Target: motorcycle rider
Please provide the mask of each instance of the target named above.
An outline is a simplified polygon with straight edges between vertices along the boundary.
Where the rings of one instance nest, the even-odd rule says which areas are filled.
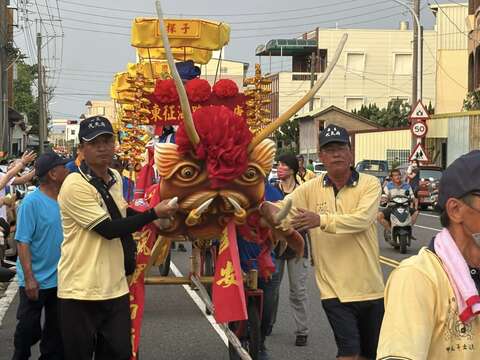
[[[393,203],[392,202],[393,198],[397,196],[405,196],[410,198],[411,203],[415,203],[416,199],[413,191],[410,185],[406,182],[402,182],[401,177],[401,173],[399,169],[393,169],[390,174],[391,181],[386,184],[384,188],[384,193],[387,198],[387,207],[378,213],[377,218],[378,222],[383,225],[387,233],[391,230],[390,215],[391,217],[392,207]],[[416,208],[410,207],[410,213],[411,217],[412,227],[416,222],[419,212]]]

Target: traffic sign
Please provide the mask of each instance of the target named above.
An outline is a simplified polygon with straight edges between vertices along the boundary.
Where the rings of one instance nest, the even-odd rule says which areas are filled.
[[[421,143],[419,143],[418,142],[409,158],[409,161],[416,160],[417,160],[420,162],[428,162],[430,161]]]
[[[425,107],[421,101],[422,100],[418,100],[412,111],[410,113],[408,119],[412,122],[416,120],[422,120],[424,121],[430,118],[430,117]]]
[[[428,128],[425,122],[421,121],[416,121],[418,122],[412,122],[411,127],[411,131],[414,136],[421,138],[425,137],[428,131]]]

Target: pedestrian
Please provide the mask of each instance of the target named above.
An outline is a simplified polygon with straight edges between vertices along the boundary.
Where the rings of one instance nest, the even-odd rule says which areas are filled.
[[[79,132],[80,148],[84,158],[79,168],[79,173],[71,173],[62,186],[59,197],[60,210],[62,215],[64,235],[58,271],[58,296],[60,300],[60,323],[67,360],[90,360],[95,352],[95,359],[108,359],[123,360],[130,359],[132,353],[130,333],[131,329],[127,275],[132,275],[135,264],[134,251],[131,247],[133,241],[131,234],[156,219],[162,217],[170,217],[179,206],[170,204],[170,199],[162,201],[154,208],[142,213],[127,211],[127,204],[123,198],[122,179],[118,172],[109,168],[114,156],[115,140],[113,129],[108,119],[100,116],[94,116],[81,121]]]
[[[293,207],[289,225],[300,231],[309,230],[311,236],[312,254],[315,267],[316,282],[320,291],[323,307],[333,331],[338,350],[337,357],[341,359],[375,359],[379,333],[383,314],[383,297],[384,285],[379,260],[379,247],[375,222],[381,193],[380,184],[376,177],[355,171],[352,166],[353,156],[348,133],[344,128],[331,124],[319,134],[319,156],[326,169],[326,173],[299,186],[285,199],[291,199]],[[279,210],[275,205],[265,202],[261,206],[265,213],[271,215]]]
[[[299,155],[297,158],[298,162],[298,166],[297,179],[298,183],[302,184],[303,183],[316,177],[315,173],[307,168],[305,168],[305,164],[303,155]]]
[[[307,314],[308,302],[306,286],[306,281],[308,273],[308,242],[306,241],[307,233],[303,231],[302,235],[304,239],[304,252],[301,259],[297,259],[293,250],[288,246],[283,253],[279,253],[279,249],[276,249],[275,263],[279,275],[279,282],[282,281],[285,270],[285,265],[288,269],[289,285],[289,299],[295,322],[296,327],[295,332],[295,346],[306,346],[308,337],[308,318]],[[282,195],[282,199],[300,186],[298,179],[299,163],[294,154],[282,154],[278,159],[278,168],[277,172],[279,180],[277,187]],[[279,287],[276,288],[275,295],[274,310],[272,322],[272,328],[276,320],[279,302]],[[269,329],[267,333],[269,335],[272,329]]]
[[[411,163],[407,169],[407,177],[406,179],[412,188],[414,192],[415,197],[418,198],[418,195],[417,195],[420,184],[420,168],[419,161],[415,159],[411,161]]]
[[[314,163],[313,159],[309,159],[308,161],[308,165],[305,167],[309,170],[313,172],[314,172]]]
[[[263,295],[261,325],[260,329],[261,341],[258,360],[267,360],[270,358],[266,342],[266,338],[271,332],[276,310],[275,303],[278,302],[278,294],[281,280],[276,265],[274,270],[269,276],[265,276],[259,271],[258,284],[258,288],[263,291]],[[241,231],[237,231],[237,237],[241,268],[243,272],[247,273],[252,269],[259,270],[258,261],[259,256],[261,256],[262,250],[260,246],[254,241],[248,241],[241,235]],[[267,181],[265,181],[265,200],[274,202],[283,199],[281,192]],[[273,250],[270,255],[273,263],[275,259]]]
[[[379,359],[404,359],[467,360],[480,359],[480,295],[480,186],[478,180],[480,176],[480,151],[475,150],[455,160],[444,172],[440,181],[439,192],[440,221],[443,228],[431,241],[428,247],[423,247],[417,255],[401,262],[400,266],[392,272],[388,281],[385,294],[385,315],[382,326],[378,351]]]
[[[6,196],[6,192],[7,188],[11,185],[21,185],[30,182],[34,175],[36,171],[31,171],[27,174],[23,176],[17,176],[28,164],[35,160],[36,154],[32,151],[25,151],[21,158],[14,161],[10,164],[8,168],[6,173],[0,173],[0,199],[2,199]],[[0,218],[7,220],[7,210],[6,205],[2,204],[0,207]]]
[[[124,164],[119,158],[115,157],[112,163],[111,167],[116,170],[118,171],[122,178],[123,194],[125,201],[129,202],[133,200],[133,197],[135,185],[133,181],[128,177],[123,175],[124,169],[125,171],[125,166]]]
[[[63,233],[59,207],[57,199],[61,186],[69,171],[63,166],[69,161],[52,152],[48,152],[41,155],[35,163],[35,173],[39,179],[40,185],[36,190],[25,197],[19,207],[15,237],[18,251],[17,268],[19,287],[19,305],[17,311],[17,324],[14,336],[14,360],[29,359],[31,355],[31,347],[40,340],[40,359],[63,359],[63,349],[59,327],[57,292],[57,267],[60,256],[60,248],[63,238]],[[44,321],[41,325],[42,310],[44,313]]]

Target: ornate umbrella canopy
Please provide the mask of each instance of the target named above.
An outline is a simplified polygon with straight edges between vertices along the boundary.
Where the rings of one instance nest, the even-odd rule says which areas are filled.
[[[230,37],[230,26],[222,22],[216,22],[208,20],[194,19],[165,19],[164,22],[170,43],[171,48],[180,48],[187,47],[208,50],[218,50],[227,45]],[[161,35],[159,31],[159,18],[146,18],[138,17],[133,21],[131,36],[131,43],[133,47],[140,48],[164,48],[164,46]]]

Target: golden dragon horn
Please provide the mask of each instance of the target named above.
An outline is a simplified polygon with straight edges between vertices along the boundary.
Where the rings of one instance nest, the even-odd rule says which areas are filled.
[[[263,129],[254,137],[249,145],[248,150],[250,152],[263,140],[285,123],[303,107],[317,92],[328,78],[338,61],[348,37],[348,34],[345,33],[342,37],[332,60],[323,74],[320,78],[309,91],[309,92],[300,99],[282,114],[278,118]]]
[[[174,62],[174,60],[165,26],[160,0],[156,0],[156,9],[159,22],[159,27],[165,52],[170,69],[176,84],[177,91],[179,95],[180,103],[184,118],[185,130],[190,141],[193,145],[197,145],[201,141],[195,128],[186,92]]]

